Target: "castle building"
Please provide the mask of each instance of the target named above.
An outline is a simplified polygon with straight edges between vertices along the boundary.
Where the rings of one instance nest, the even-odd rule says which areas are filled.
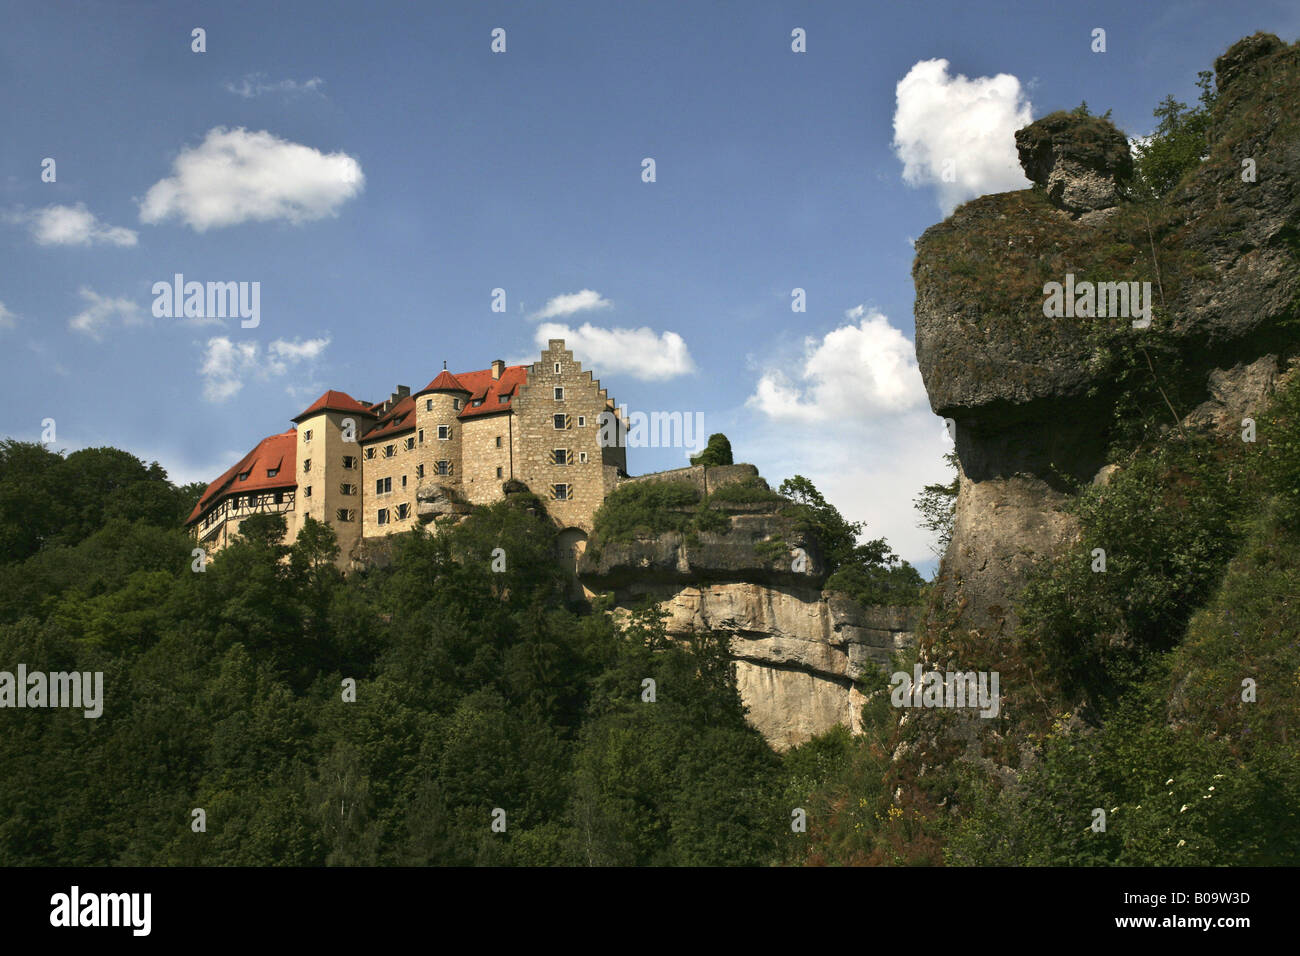
[[[285,514],[290,544],[308,515],[333,527],[338,539],[341,563],[352,559],[364,541],[410,530],[440,516],[466,514],[471,506],[502,500],[507,482],[521,482],[542,500],[566,547],[579,547],[591,530],[595,511],[627,471],[623,426],[613,402],[588,370],[584,372],[562,339],[553,339],[533,365],[508,366],[496,359],[488,369],[456,374],[443,370],[417,393],[402,385],[383,402],[369,403],[330,389],[292,420],[296,427],[263,439],[245,457],[208,486],[186,522],[210,556],[231,541],[248,515],[269,512]],[[600,441],[605,412],[613,423],[618,439]]]

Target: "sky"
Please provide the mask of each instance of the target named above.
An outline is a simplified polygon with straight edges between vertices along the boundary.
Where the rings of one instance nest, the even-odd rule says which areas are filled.
[[[1300,6],[1292,2],[690,3],[630,2],[290,3],[0,3],[0,435],[64,450],[110,445],[163,465],[175,482],[210,481],[330,387],[376,402],[402,384],[419,390],[444,366],[456,372],[535,360],[548,338],[561,338],[629,411],[698,413],[774,486],[798,473],[929,576],[937,560],[911,503],[923,484],[946,480],[947,430],[930,409],[914,360],[912,243],[965,199],[1025,186],[1011,135],[1030,120],[1085,101],[1131,137],[1151,133],[1153,108],[1167,93],[1193,103],[1196,75],[1238,38],[1263,29],[1292,42],[1300,31]],[[257,283],[257,318],[168,315],[155,284],[187,281]],[[629,448],[630,473],[683,466],[690,448]]]

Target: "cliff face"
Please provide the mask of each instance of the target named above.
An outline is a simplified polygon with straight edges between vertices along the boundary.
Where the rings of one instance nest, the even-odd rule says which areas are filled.
[[[668,533],[627,542],[603,544],[596,538],[579,560],[578,573],[585,586],[597,591],[612,591],[619,610],[650,599],[665,611],[668,635],[685,640],[694,633],[707,632],[728,636],[741,698],[749,710],[749,720],[777,750],[796,745],[841,723],[857,731],[863,699],[853,684],[867,662],[887,664],[891,653],[911,640],[909,608],[862,607],[845,595],[821,589],[826,572],[815,542],[802,536],[789,521],[765,505],[732,505],[731,530],[689,537]]]
[[[1152,378],[1172,406],[1167,424],[1233,429],[1254,412],[1297,349],[1287,323],[1296,321],[1300,299],[1300,125],[1294,109],[1300,98],[1300,50],[1259,33],[1236,44],[1215,63],[1218,93],[1208,133],[1209,157],[1160,202],[1138,204],[1125,199],[1133,167],[1122,135],[1104,119],[1053,113],[1016,134],[1021,161],[1035,188],[973,199],[923,235],[916,245],[916,350],[934,413],[954,420],[962,475],[953,538],[940,570],[943,598],[967,624],[996,633],[1014,624],[1013,604],[1034,559],[1057,550],[1074,535],[1073,521],[1060,510],[1079,483],[1107,480],[1106,457],[1126,348],[1168,356],[1169,379]],[[1128,318],[1049,318],[1044,315],[1045,283],[1066,283],[1068,273],[1077,282],[1151,282],[1153,313],[1150,328],[1133,328]]]

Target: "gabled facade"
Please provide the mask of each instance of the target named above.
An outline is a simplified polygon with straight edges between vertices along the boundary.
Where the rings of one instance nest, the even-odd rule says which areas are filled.
[[[295,429],[263,440],[248,456],[210,485],[187,522],[211,554],[231,541],[246,516],[271,509],[285,514],[291,543],[307,514],[334,527],[343,562],[352,557],[363,540],[407,531],[442,516],[466,513],[469,507],[502,499],[506,481],[520,481],[540,498],[568,541],[585,539],[597,508],[626,472],[626,453],[621,440],[601,445],[602,414],[617,415],[614,402],[564,346],[564,340],[552,340],[532,366],[509,366],[497,359],[488,369],[456,374],[443,370],[415,394],[402,385],[385,401],[371,404],[331,389],[294,418]],[[620,439],[624,424],[615,420]]]

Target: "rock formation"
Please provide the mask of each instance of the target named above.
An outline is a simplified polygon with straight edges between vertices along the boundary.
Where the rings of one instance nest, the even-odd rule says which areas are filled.
[[[623,542],[603,543],[595,536],[578,562],[578,575],[590,590],[613,592],[617,608],[624,610],[649,599],[666,612],[667,633],[682,640],[704,631],[727,636],[736,667],[737,684],[750,721],[778,750],[796,745],[840,723],[858,730],[862,699],[854,684],[868,662],[886,666],[892,652],[910,641],[911,608],[863,607],[845,595],[821,589],[827,574],[816,542],[804,536],[769,504],[729,504],[730,530],[689,536],[673,532]]]
[[[1292,324],[1300,301],[1300,129],[1294,109],[1300,98],[1300,49],[1259,33],[1237,43],[1216,61],[1218,99],[1212,111],[1207,159],[1159,202],[1138,203],[1126,198],[1133,170],[1123,135],[1105,119],[1057,112],[1016,133],[1017,148],[1033,189],[981,197],[965,204],[916,242],[916,347],[919,364],[934,413],[954,420],[961,477],[954,534],[939,575],[946,601],[970,625],[995,633],[1013,624],[1015,600],[1033,560],[1059,549],[1074,533],[1073,521],[1061,510],[1077,486],[1092,480],[1105,465],[1122,348],[1160,350],[1178,370],[1178,380],[1155,381],[1164,394],[1180,397],[1168,426],[1236,427],[1256,408],[1296,349]],[[1152,282],[1155,309],[1151,328],[1134,330],[1124,318],[1044,318],[1044,283],[1065,281],[1067,274],[1094,282]]]

